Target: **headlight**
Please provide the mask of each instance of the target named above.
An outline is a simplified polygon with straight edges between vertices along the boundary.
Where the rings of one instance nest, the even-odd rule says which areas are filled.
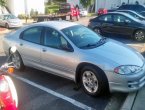
[[[114,70],[115,73],[124,75],[128,74],[132,74],[140,72],[142,70],[141,67],[133,65],[124,65],[122,66],[116,67]]]

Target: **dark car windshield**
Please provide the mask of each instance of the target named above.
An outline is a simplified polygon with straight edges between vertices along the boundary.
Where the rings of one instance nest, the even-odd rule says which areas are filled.
[[[63,29],[62,31],[74,44],[78,47],[84,49],[82,48],[88,49],[90,48],[94,48],[103,44],[104,42],[104,40],[100,40],[103,38],[102,37],[91,30],[85,27],[80,25],[75,25],[77,26],[73,26],[68,28]]]

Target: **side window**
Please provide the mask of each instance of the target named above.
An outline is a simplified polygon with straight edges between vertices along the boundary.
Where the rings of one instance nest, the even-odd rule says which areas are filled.
[[[112,20],[112,16],[110,15],[102,15],[104,16],[100,16],[99,19],[100,21],[111,22]]]
[[[40,44],[41,35],[43,27],[34,27],[32,28],[31,28],[23,32],[22,37],[22,39],[30,42]]]
[[[70,47],[69,46],[69,45],[65,38],[57,31],[51,28],[47,28],[45,33],[44,40],[44,45],[50,47],[60,49],[62,48],[62,45]]]
[[[131,22],[130,19],[127,18],[127,17],[120,15],[114,15],[114,20],[113,18],[114,22],[120,23],[124,23],[126,20]]]

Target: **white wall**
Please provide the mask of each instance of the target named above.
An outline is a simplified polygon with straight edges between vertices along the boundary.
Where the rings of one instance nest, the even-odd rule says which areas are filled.
[[[96,9],[95,7],[96,12],[99,8],[105,8],[110,9],[115,7],[119,5],[121,5],[121,0],[96,0]]]
[[[78,0],[67,0],[67,3],[73,4],[75,6],[80,4],[80,1]]]
[[[18,16],[20,14],[28,14],[26,13],[30,14],[31,9],[37,10],[39,14],[40,13],[44,14],[45,7],[44,4],[44,0],[34,0],[36,1],[30,0],[8,0],[8,6],[10,10],[14,15]]]

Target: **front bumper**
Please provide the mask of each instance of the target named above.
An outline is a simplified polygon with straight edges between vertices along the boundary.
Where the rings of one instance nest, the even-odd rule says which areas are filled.
[[[114,73],[108,73],[111,74],[108,79],[109,81],[109,87],[111,92],[117,91],[122,92],[133,92],[140,89],[141,88],[145,85],[145,63],[144,66],[143,66],[141,71],[139,73],[127,75],[122,75]]]
[[[21,27],[22,25],[22,23],[9,23],[9,27],[11,28],[16,27]]]

